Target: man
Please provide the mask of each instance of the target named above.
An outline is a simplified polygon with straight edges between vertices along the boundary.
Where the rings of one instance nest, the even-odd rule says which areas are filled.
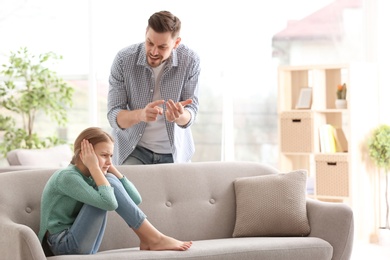
[[[121,50],[116,56],[113,63],[109,80],[108,107],[107,117],[113,129],[115,144],[113,159],[114,164],[143,164],[189,162],[195,150],[192,135],[190,128],[196,117],[198,110],[198,82],[200,71],[200,61],[198,55],[186,46],[180,43],[180,33],[181,23],[179,19],[168,11],[162,11],[153,14],[149,19],[145,37],[145,42],[132,45]]]

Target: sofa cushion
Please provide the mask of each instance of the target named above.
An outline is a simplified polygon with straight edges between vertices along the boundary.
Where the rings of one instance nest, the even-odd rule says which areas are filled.
[[[70,162],[72,158],[72,151],[68,145],[59,145],[54,147],[43,149],[17,149],[10,151],[7,155],[7,159],[8,163],[12,166],[16,165],[29,166],[39,166],[62,167],[67,166]]]
[[[237,178],[234,183],[236,198],[236,220],[233,237],[256,236],[307,236],[310,232],[310,228],[307,215],[306,206],[306,194],[305,190],[307,174],[307,170],[299,170],[294,172],[252,177]]]
[[[229,238],[201,240],[194,241],[190,250],[184,252],[180,251],[172,251],[168,250],[158,251],[139,250],[139,248],[126,248],[100,252],[96,255],[100,259],[117,259],[168,260],[227,260],[251,260],[255,259],[278,260],[303,260],[307,259],[314,260],[327,260],[332,259],[333,247],[327,242],[319,238],[311,237],[295,238],[297,237],[245,237],[243,238]],[[55,260],[66,259],[70,256],[59,257],[63,256],[55,256]],[[81,255],[79,259],[84,259]]]

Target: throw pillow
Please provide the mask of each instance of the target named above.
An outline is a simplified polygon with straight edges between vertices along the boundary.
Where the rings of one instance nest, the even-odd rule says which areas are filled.
[[[259,176],[239,178],[235,180],[234,185],[236,197],[236,220],[233,237],[258,236],[307,236],[310,232],[310,228],[306,208],[306,190],[305,192],[307,174],[307,170],[299,170],[293,172]]]

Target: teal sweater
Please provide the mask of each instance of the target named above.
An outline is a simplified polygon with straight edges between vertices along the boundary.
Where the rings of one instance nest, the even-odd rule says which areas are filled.
[[[67,168],[56,171],[49,179],[43,191],[41,202],[41,208],[40,229],[38,235],[41,242],[47,231],[52,234],[54,234],[71,227],[80,211],[83,204],[88,204],[98,208],[110,211],[114,210],[118,207],[113,188],[109,186],[98,186],[96,190],[96,184],[92,178],[84,176],[75,165],[69,165]],[[141,197],[135,186],[124,176],[120,181],[131,198],[137,205],[141,203]]]

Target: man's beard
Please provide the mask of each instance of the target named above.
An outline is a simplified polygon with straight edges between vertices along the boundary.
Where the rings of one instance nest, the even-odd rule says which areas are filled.
[[[162,60],[163,57],[159,55],[155,56],[148,55],[148,59],[147,59],[150,66],[153,67],[157,67],[162,64],[163,61]]]

